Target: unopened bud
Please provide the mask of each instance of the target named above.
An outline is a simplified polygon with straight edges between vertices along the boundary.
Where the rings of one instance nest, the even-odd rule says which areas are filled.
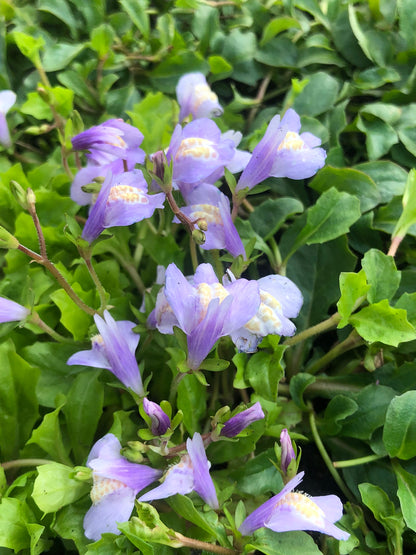
[[[195,243],[199,245],[203,245],[205,242],[206,241],[205,234],[202,230],[198,229],[194,229],[192,232],[192,238],[194,239]]]
[[[98,194],[100,192],[102,184],[97,182],[95,183],[90,183],[86,185],[81,186],[82,191],[83,191],[86,193]]]
[[[296,459],[296,457],[289,434],[286,428],[282,430],[280,437],[281,451],[281,469],[284,474],[286,474],[288,470],[289,465],[293,459]]]
[[[252,423],[256,421],[264,418],[264,413],[259,402],[256,402],[253,406],[237,414],[229,419],[224,425],[221,431],[220,435],[230,438],[234,437]]]
[[[198,226],[201,231],[207,231],[208,227],[207,221],[204,219],[199,219],[197,223]]]
[[[143,456],[143,452],[147,452],[148,450],[147,446],[142,443],[143,442],[137,441],[129,441],[128,446],[122,449],[121,452],[122,456],[126,458],[130,462],[138,463],[142,462],[144,458]]]
[[[81,466],[74,468],[74,476],[73,474],[74,479],[78,480],[79,481],[90,481],[92,478],[92,470],[89,468]]]
[[[44,88],[39,86],[37,89],[37,91],[41,99],[45,102],[49,104],[50,100],[50,96],[48,91]]]
[[[19,242],[17,238],[15,237],[4,228],[0,225],[0,248],[11,249],[16,249],[18,248],[20,243]]]
[[[16,200],[23,209],[27,210],[27,206],[26,191],[17,181],[11,179],[10,184],[11,191]]]
[[[157,403],[150,401],[145,397],[143,400],[143,407],[144,411],[151,420],[150,429],[153,435],[159,436],[164,434],[170,426],[171,422],[168,416]]]
[[[31,188],[28,188],[26,194],[27,203],[30,205],[34,205],[36,202],[36,198],[35,194]]]

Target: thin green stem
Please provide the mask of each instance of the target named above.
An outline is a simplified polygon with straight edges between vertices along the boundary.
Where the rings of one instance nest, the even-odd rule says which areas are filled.
[[[46,244],[45,240],[38,216],[36,210],[35,200],[35,196],[31,188],[27,188],[27,197],[28,209],[34,223],[36,231],[37,232],[40,251],[40,255],[45,259],[48,259],[47,255]]]
[[[345,340],[338,344],[322,357],[313,364],[307,368],[307,372],[311,374],[315,374],[324,368],[340,355],[356,347],[365,343],[365,342],[358,334],[354,329],[349,336]]]
[[[53,461],[50,460],[33,458],[34,459],[27,459],[13,460],[2,463],[0,465],[5,470],[22,467],[29,466],[35,466],[52,463]]]
[[[71,338],[64,337],[49,326],[41,319],[38,313],[32,312],[30,316],[27,321],[30,323],[35,325],[40,328],[58,342],[71,343],[72,345],[73,341]]]
[[[337,326],[341,318],[340,314],[337,312],[327,319],[322,322],[303,331],[296,335],[285,340],[283,344],[292,346],[293,345],[300,343],[313,336],[329,330]]]
[[[224,269],[220,260],[219,251],[220,250],[215,249],[209,250],[212,257],[214,265],[214,269],[217,276],[219,280],[221,280],[223,275],[224,275]]]
[[[197,253],[196,244],[192,236],[191,235],[189,240],[190,246],[190,252],[192,264],[194,272],[195,272],[198,266],[198,260]]]
[[[102,313],[105,309],[107,305],[107,294],[93,266],[90,253],[83,257],[91,277],[96,287],[99,294],[100,300],[100,307],[99,312]]]
[[[312,434],[316,445],[328,469],[334,480],[347,499],[351,502],[354,502],[354,498],[351,493],[348,489],[334,465],[326,450],[318,432],[316,424],[315,414],[311,403],[308,404],[310,410],[309,415],[309,421]]]
[[[144,284],[141,278],[134,265],[133,260],[126,260],[125,256],[121,253],[115,249],[109,248],[108,250],[117,260],[123,268],[129,274],[133,281],[136,287],[141,294],[144,295],[146,289]]]
[[[275,273],[280,273],[283,269],[284,273],[280,275],[285,275],[285,268],[281,267],[282,260],[280,251],[278,246],[273,236],[268,241],[272,251],[273,256],[273,260],[270,261],[271,263],[272,268]]]
[[[373,462],[382,459],[386,457],[386,455],[378,455],[374,454],[354,459],[333,462],[333,466],[336,468],[346,468],[365,464]]]
[[[178,532],[175,532],[174,539],[179,540],[184,547],[188,547],[203,551],[207,551],[221,555],[236,555],[241,552],[234,549],[228,548],[198,540],[184,536]]]
[[[64,277],[49,259],[47,257],[46,259],[37,253],[20,244],[17,250],[19,250],[31,258],[36,262],[44,266],[50,272],[72,300],[84,311],[88,314],[93,315],[96,313],[96,310],[90,307],[78,296]]]

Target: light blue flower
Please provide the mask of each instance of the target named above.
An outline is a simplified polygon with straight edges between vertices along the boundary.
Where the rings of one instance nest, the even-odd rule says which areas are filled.
[[[138,501],[146,502],[169,497],[176,494],[180,494],[185,495],[195,490],[200,496],[211,508],[215,509],[219,506],[214,484],[209,473],[210,463],[207,458],[202,438],[199,433],[195,433],[192,439],[188,438],[186,444],[187,450],[187,454],[182,457],[180,462],[170,468],[165,475],[163,483],[159,486],[141,496]]]
[[[141,336],[131,331],[137,324],[129,321],[115,321],[108,311],[104,310],[104,319],[96,314],[93,318],[100,334],[92,338],[92,349],[76,353],[69,358],[67,362],[68,365],[82,365],[91,367],[108,369],[127,387],[140,396],[144,395],[144,391],[141,376],[135,356],[135,352]]]
[[[217,95],[211,90],[204,75],[198,72],[184,74],[180,79],[177,85],[176,90],[177,99],[180,106],[179,122],[191,114],[194,119],[205,117],[209,118],[221,116],[224,111],[219,103]]]
[[[330,495],[311,497],[305,494],[291,491],[303,480],[304,472],[300,472],[276,495],[259,507],[244,520],[239,529],[242,535],[246,536],[250,535],[256,530],[262,527],[266,527],[276,532],[303,530],[316,531],[324,533],[340,540],[345,540],[349,538],[349,534],[334,525],[342,516],[343,508],[341,500],[335,495]]]
[[[10,134],[8,126],[6,119],[6,114],[15,103],[16,101],[16,95],[13,91],[9,90],[0,91],[0,144],[7,148],[11,146],[12,142],[11,141]]]
[[[120,455],[121,446],[119,441],[113,434],[109,433],[95,443],[88,457],[87,464],[93,471],[93,486],[91,492],[92,505],[86,514],[84,520],[84,528],[86,537],[97,542],[103,533],[121,534],[116,524],[128,521],[134,506],[135,498],[138,492],[142,490],[160,477],[161,472],[148,466],[129,462]]]
[[[17,321],[22,321],[30,314],[30,310],[15,302],[11,300],[4,298],[0,297],[0,323],[3,323]]]

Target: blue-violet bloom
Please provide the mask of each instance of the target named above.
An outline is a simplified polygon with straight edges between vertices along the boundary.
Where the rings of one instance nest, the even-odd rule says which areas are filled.
[[[281,469],[284,475],[286,474],[289,465],[292,460],[297,459],[295,454],[290,436],[286,428],[282,430],[280,435],[281,455]]]
[[[147,184],[140,169],[114,175],[108,174],[102,186],[95,202],[91,208],[88,218],[83,230],[82,237],[91,244],[102,232],[106,228],[117,226],[126,226],[151,217],[156,208],[163,208],[165,193],[160,193],[149,195],[147,191]]]
[[[150,417],[151,421],[151,431],[153,435],[158,436],[165,434],[171,423],[170,419],[168,416],[157,403],[151,401],[144,397],[143,402],[143,408],[146,414]]]
[[[201,118],[191,122],[183,128],[178,124],[175,129],[171,139],[170,145],[166,154],[168,162],[173,161],[173,180],[177,186],[181,182],[196,184],[205,180],[213,173],[223,169],[235,156],[235,143],[232,138],[223,138],[220,129],[211,119]]]
[[[230,204],[229,199],[214,185],[204,183],[188,189],[186,188],[181,188],[182,195],[184,196],[187,206],[181,208],[182,212],[193,221],[201,219],[207,223],[207,229],[205,232],[205,243],[200,246],[203,250],[219,249],[225,249],[234,257],[241,255],[246,258],[245,250],[240,237],[234,224],[231,217]],[[174,222],[179,224],[179,220],[175,217]]]
[[[305,494],[291,491],[302,481],[304,473],[301,472],[288,482],[281,492],[259,507],[245,519],[239,528],[240,533],[245,536],[251,535],[254,531],[262,527],[266,527],[276,532],[303,530],[316,531],[324,533],[340,540],[347,540],[350,535],[333,524],[341,518],[343,509],[341,500],[335,495],[312,497]]]
[[[134,507],[135,498],[138,493],[161,476],[161,472],[148,466],[129,462],[120,455],[121,446],[119,441],[113,434],[109,433],[95,443],[88,457],[87,464],[93,471],[93,485],[90,496],[93,504],[86,514],[84,520],[84,528],[86,537],[97,542],[103,533],[121,534],[116,524],[128,521]]]
[[[260,300],[257,282],[240,279],[236,280],[225,287],[219,283],[211,264],[199,264],[191,283],[174,264],[170,264],[166,271],[166,282],[163,292],[159,292],[155,311],[149,318],[162,333],[172,333],[172,326],[177,325],[187,334],[188,356],[187,362],[190,368],[196,370],[220,337],[230,335],[250,320],[258,310]]]
[[[198,72],[183,74],[178,83],[176,89],[176,95],[180,108],[179,121],[181,121],[190,114],[195,119],[204,117],[209,118],[221,116],[224,111],[219,103],[217,95],[211,90],[204,75]]]
[[[14,301],[4,298],[0,297],[0,323],[3,323],[17,321],[22,321],[30,314],[30,310],[17,303]]]
[[[93,200],[93,195],[82,190],[83,186],[88,184],[98,177],[105,177],[109,171],[113,174],[121,173],[126,170],[132,170],[137,163],[142,164],[145,158],[145,153],[139,147],[143,139],[143,134],[136,128],[119,119],[111,119],[79,134],[72,139],[73,150],[87,150],[88,165],[78,172],[73,181],[71,188],[71,198],[80,205],[90,204]]]
[[[16,95],[13,91],[9,90],[0,91],[0,144],[7,148],[11,146],[12,142],[11,141],[10,134],[8,126],[6,119],[6,114],[15,103],[16,101]]]
[[[195,433],[192,439],[188,438],[186,444],[187,450],[187,454],[182,457],[180,462],[170,468],[167,472],[161,485],[146,493],[138,499],[142,502],[148,502],[157,499],[163,499],[171,496],[177,494],[185,495],[195,490],[199,495],[211,508],[215,509],[219,506],[214,484],[209,473],[209,469],[211,465],[207,458],[202,438],[199,433]]]
[[[281,121],[278,115],[273,117],[264,136],[253,151],[251,159],[241,175],[236,188],[236,192],[247,187],[250,189],[265,179],[270,176],[279,177],[288,177],[292,179],[302,179],[313,176],[325,163],[326,153],[324,149],[318,147],[321,143],[320,139],[310,133],[298,134],[301,126],[299,115],[292,109],[288,109]]]
[[[96,314],[94,318],[99,334],[92,338],[92,349],[76,353],[69,358],[67,362],[68,365],[82,365],[91,367],[108,369],[127,387],[140,396],[144,395],[144,391],[140,371],[135,356],[135,352],[141,336],[131,330],[137,325],[133,322],[127,321],[115,321],[108,311],[104,310],[104,319]]]
[[[261,302],[256,315],[240,329],[235,331],[231,335],[232,339],[239,351],[244,352],[255,352],[262,338],[270,334],[285,336],[290,336],[294,335],[296,328],[289,318],[297,317],[303,303],[303,297],[299,289],[289,278],[277,274],[273,274],[259,279],[257,282],[259,289]],[[233,279],[232,273],[228,272],[229,276]]]
[[[252,423],[256,421],[264,418],[264,413],[259,402],[256,402],[253,406],[239,413],[232,417],[226,422],[221,430],[220,435],[225,437],[232,438],[239,434],[243,430]]]

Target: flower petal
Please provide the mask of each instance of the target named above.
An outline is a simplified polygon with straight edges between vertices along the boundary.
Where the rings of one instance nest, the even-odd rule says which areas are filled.
[[[192,463],[194,478],[194,489],[207,504],[213,509],[217,509],[219,506],[214,484],[209,472],[210,464],[207,458],[202,438],[199,433],[195,433],[192,439],[188,438],[186,443],[188,452]]]

